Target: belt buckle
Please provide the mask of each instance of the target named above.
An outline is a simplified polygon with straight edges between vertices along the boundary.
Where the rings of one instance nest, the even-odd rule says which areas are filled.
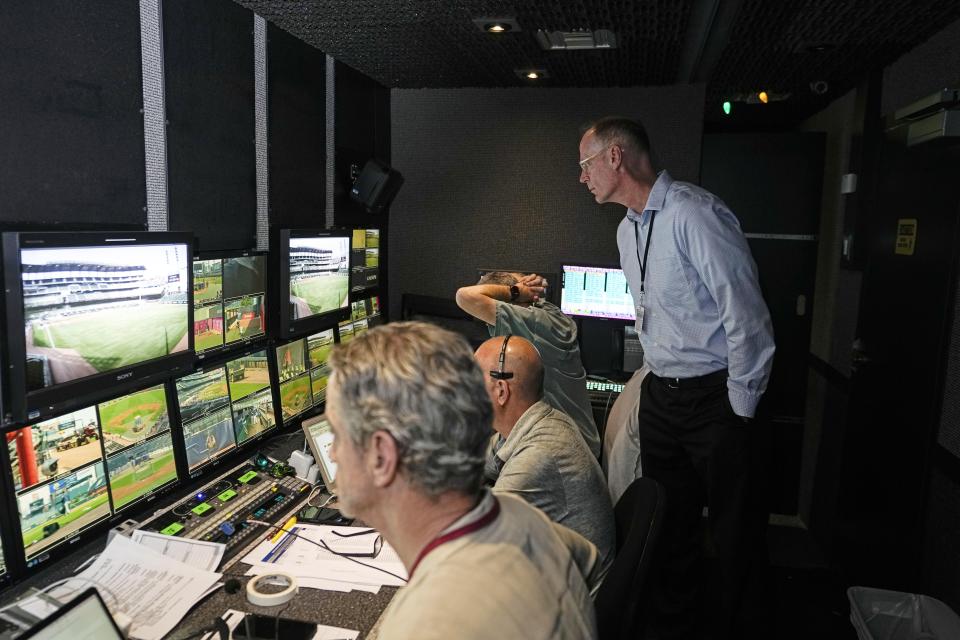
[[[679,378],[667,378],[667,384],[668,388],[673,389],[680,389]]]

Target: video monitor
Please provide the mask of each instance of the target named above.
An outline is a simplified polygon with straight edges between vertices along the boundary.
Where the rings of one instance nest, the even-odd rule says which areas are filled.
[[[110,494],[115,512],[152,495],[178,479],[174,455],[165,388],[163,384],[151,387],[99,404],[98,408],[108,471]]]
[[[310,366],[311,390],[314,404],[318,405],[326,401],[326,388],[328,383],[330,372],[328,361],[330,353],[335,342],[334,330],[332,328],[328,330],[308,337],[309,361]]]
[[[338,328],[339,342],[343,344],[349,343],[354,337],[354,324],[352,320],[347,320],[338,324]]]
[[[193,321],[195,350],[199,354],[264,336],[266,329],[266,254],[245,252],[241,255],[223,256],[215,254],[205,254],[193,262],[194,317]]]
[[[237,448],[227,377],[227,370],[223,365],[207,370],[201,370],[176,380],[175,384],[189,472]]]
[[[619,320],[635,320],[635,310],[633,298],[623,272],[620,268],[596,266],[574,265],[562,265],[561,309],[566,315]]]
[[[277,368],[280,373],[280,391],[282,419],[285,423],[324,402],[326,398],[326,390],[329,374],[328,357],[336,341],[334,329],[331,328],[284,345],[279,345],[276,349]]]
[[[24,547],[28,561],[47,549],[110,516],[111,512],[104,469],[100,427],[96,406],[89,406],[9,432],[7,442],[12,480],[17,502]]]
[[[282,230],[280,234],[281,292],[281,331],[284,336],[298,331],[319,328],[318,323],[327,316],[346,317],[349,308],[351,236],[349,231],[309,230]]]
[[[302,426],[309,445],[320,470],[327,492],[336,495],[336,479],[337,465],[330,454],[334,439],[332,429],[325,415],[321,415],[303,422]]]
[[[357,321],[362,320],[366,320],[367,324],[370,328],[382,324],[383,320],[380,311],[379,297],[374,296],[369,298],[354,301],[351,306],[352,310],[351,316],[354,323],[354,332],[356,335]]]
[[[99,233],[3,233],[3,251],[8,335],[10,413],[14,421],[41,418],[78,406],[79,399],[99,395],[113,383],[146,379],[188,367],[193,359],[193,334],[191,330],[191,235],[171,233],[132,233],[123,236]]]
[[[351,250],[352,254],[351,261],[351,271],[350,286],[352,291],[359,291],[378,286],[380,250],[380,231],[376,229],[356,229],[352,231]]]
[[[236,440],[237,444],[241,445],[255,437],[275,427],[276,423],[266,349],[241,356],[226,363],[226,367]]]

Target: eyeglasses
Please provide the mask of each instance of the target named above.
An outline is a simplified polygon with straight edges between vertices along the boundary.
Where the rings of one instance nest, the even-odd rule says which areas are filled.
[[[590,163],[592,160],[612,146],[613,145],[607,145],[597,152],[584,159],[579,161],[579,166],[582,172],[588,172]]]
[[[504,371],[504,367],[506,354],[507,345],[512,335],[507,335],[504,340],[500,351],[499,358],[498,370],[489,372],[490,377],[497,380],[506,380],[514,377],[514,373],[510,372]]]
[[[378,533],[374,541],[372,552],[335,552],[336,554],[344,557],[359,558],[376,558],[382,549],[383,543],[382,535]],[[366,535],[373,533],[377,533],[376,530],[369,529],[363,531],[348,533],[343,533],[333,530],[332,533],[341,538],[351,538]]]

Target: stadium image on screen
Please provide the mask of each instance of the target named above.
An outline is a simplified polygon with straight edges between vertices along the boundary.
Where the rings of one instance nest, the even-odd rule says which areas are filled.
[[[15,490],[24,489],[70,473],[77,469],[102,458],[101,435],[95,407],[91,406],[7,433],[7,444],[10,456]]]
[[[229,399],[226,372],[222,366],[209,371],[194,373],[176,380],[176,387],[181,419],[185,423],[209,414],[229,404]]]
[[[239,297],[255,295],[264,296],[266,289],[266,256],[261,255],[227,258],[223,262],[223,296],[225,300]]]
[[[339,343],[345,344],[352,340],[354,336],[354,323],[350,320],[339,323],[338,325]]]
[[[333,328],[321,332],[307,337],[309,366],[313,368],[326,365],[330,353],[334,345],[335,336]]]
[[[310,376],[305,374],[281,384],[280,391],[282,418],[285,422],[303,412],[312,406],[313,402],[312,397]]]
[[[200,352],[222,346],[224,342],[223,304],[219,303],[194,308],[194,333],[195,351]]]
[[[354,337],[356,337],[367,331],[369,329],[368,320],[369,319],[364,318],[354,321],[353,326],[353,331]]]
[[[368,268],[374,268],[378,267],[379,263],[379,249],[375,248],[369,248],[365,250],[365,266]]]
[[[314,404],[319,404],[325,402],[326,394],[326,389],[329,378],[329,370],[324,367],[319,367],[310,371],[311,388]]]
[[[304,339],[300,339],[287,344],[276,347],[276,357],[279,380],[281,383],[294,377],[301,375],[307,370],[306,361],[306,343]]]
[[[121,246],[21,249],[21,260],[28,390],[44,388],[187,350],[189,346],[188,245],[140,245],[135,247]]]
[[[235,436],[230,406],[226,406],[221,409],[209,413],[191,422],[183,424],[183,431],[188,467],[191,472],[198,467],[236,447]]]
[[[347,307],[349,290],[349,265],[350,237],[314,237],[310,238],[289,238],[289,265],[291,318],[295,320],[320,314]]]
[[[267,356],[267,352],[264,350],[239,357],[226,363],[227,377],[229,382],[230,398],[234,402],[262,389],[268,388],[270,383]]]
[[[376,229],[366,229],[365,232],[365,248],[379,248],[380,230]]]
[[[98,404],[105,451],[108,455],[171,429],[164,386],[162,384]]]
[[[204,303],[221,300],[223,287],[223,264],[221,259],[213,260],[197,260],[192,263],[193,275],[194,305],[198,306]]]
[[[111,515],[106,477],[103,462],[98,461],[67,475],[18,493],[17,501],[24,549],[28,560],[61,541]]]
[[[147,495],[177,479],[171,435],[169,431],[122,450],[107,457],[107,463],[109,478],[109,487],[114,510],[118,510]]]
[[[563,265],[563,282],[561,292],[561,312],[570,315],[625,320],[635,320],[634,301],[622,270],[617,268]]]
[[[276,426],[272,392],[267,388],[261,391],[249,395],[244,398],[233,403],[233,417],[237,443],[242,444],[248,440]]]
[[[230,343],[262,335],[264,331],[264,296],[262,294],[241,297],[224,302],[225,342]]]
[[[362,229],[352,229],[351,246],[351,250],[366,249],[366,230]]]

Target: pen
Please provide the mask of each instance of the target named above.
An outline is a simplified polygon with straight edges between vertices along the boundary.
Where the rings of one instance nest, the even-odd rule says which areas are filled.
[[[268,537],[272,543],[276,543],[297,521],[296,516],[291,516],[281,528],[277,532],[272,538]]]

